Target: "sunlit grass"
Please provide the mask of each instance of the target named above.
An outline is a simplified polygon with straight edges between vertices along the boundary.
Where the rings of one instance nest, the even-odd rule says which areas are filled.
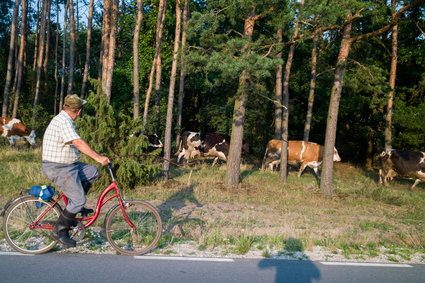
[[[161,239],[159,246],[164,247],[186,240],[196,241],[200,249],[210,250],[220,246],[228,253],[244,254],[254,249],[260,249],[265,256],[270,257],[277,250],[291,252],[309,250],[316,246],[324,247],[330,251],[337,251],[349,258],[374,257],[381,253],[382,247],[397,247],[395,256],[408,259],[413,252],[425,252],[425,184],[419,184],[413,192],[407,189],[409,182],[397,179],[387,187],[378,185],[376,171],[367,170],[348,164],[341,163],[335,164],[333,196],[327,196],[320,189],[319,183],[311,170],[306,170],[300,179],[296,176],[296,171],[291,167],[286,184],[282,183],[278,172],[263,172],[251,166],[243,166],[241,172],[241,184],[235,189],[226,188],[225,183],[226,169],[225,165],[213,167],[209,164],[200,164],[183,167],[171,167],[171,180],[166,181],[158,180],[150,185],[125,190],[126,198],[137,198],[151,201],[159,208],[166,232]],[[19,194],[20,188],[27,190],[33,185],[50,184],[41,171],[41,149],[32,150],[2,147],[0,153],[0,168],[1,198],[5,200]],[[101,188],[95,186],[89,198],[96,198]]]

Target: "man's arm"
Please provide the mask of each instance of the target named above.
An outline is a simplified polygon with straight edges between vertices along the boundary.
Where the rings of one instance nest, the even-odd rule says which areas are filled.
[[[103,165],[104,166],[111,162],[110,161],[108,157],[100,155],[94,150],[90,147],[88,143],[83,140],[84,139],[79,138],[79,139],[72,140],[72,144],[80,151],[88,156],[97,162]]]

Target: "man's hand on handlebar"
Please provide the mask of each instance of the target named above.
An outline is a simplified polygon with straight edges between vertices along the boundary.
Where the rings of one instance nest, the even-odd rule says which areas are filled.
[[[96,161],[102,165],[103,166],[104,166],[110,163],[111,162],[108,157],[104,156],[100,156]]]

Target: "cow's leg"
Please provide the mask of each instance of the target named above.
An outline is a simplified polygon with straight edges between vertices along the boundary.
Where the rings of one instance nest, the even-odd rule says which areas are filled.
[[[274,160],[276,161],[272,161],[270,164],[270,167],[272,172],[275,171],[275,167],[277,171],[277,169],[280,163],[280,160]]]
[[[381,169],[379,169],[379,184],[383,184],[383,170]]]
[[[216,157],[213,162],[212,165],[213,168],[214,166],[218,160],[218,157]]]
[[[311,167],[314,171],[318,180],[320,180],[320,175],[318,167]]]
[[[178,155],[177,159],[177,163],[180,163],[181,156],[182,157],[185,155],[186,151],[184,148],[183,149]]]
[[[416,179],[414,183],[409,189],[409,190],[413,190],[416,185],[420,182],[422,181],[420,179]]]
[[[303,163],[305,162],[301,163],[300,168],[298,173],[298,177],[300,177],[302,173],[305,169],[307,167],[307,163]]]
[[[10,146],[14,146],[15,144],[15,139],[12,137],[8,137],[8,139]]]

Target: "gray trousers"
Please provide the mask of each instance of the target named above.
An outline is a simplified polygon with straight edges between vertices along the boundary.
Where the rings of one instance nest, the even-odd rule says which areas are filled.
[[[69,202],[66,208],[69,213],[78,213],[84,206],[86,202],[86,193],[91,186],[98,178],[98,170],[95,166],[79,162],[71,164],[65,164],[43,161],[42,166],[42,171],[54,184],[58,186],[61,190],[68,198]]]

